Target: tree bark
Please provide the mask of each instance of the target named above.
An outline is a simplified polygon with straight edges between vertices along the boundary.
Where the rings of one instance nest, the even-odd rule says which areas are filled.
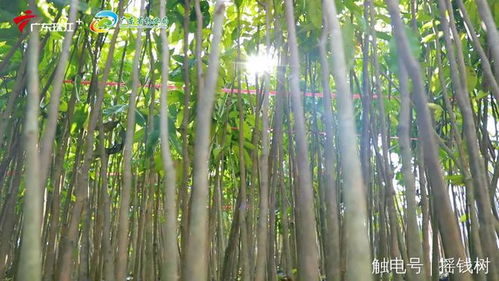
[[[298,256],[298,280],[303,281],[315,281],[319,280],[319,265],[318,261],[319,255],[316,245],[317,238],[314,205],[314,201],[312,179],[310,169],[308,147],[306,137],[304,112],[300,88],[300,66],[296,33],[293,4],[291,0],[285,0],[286,21],[288,30],[288,41],[290,53],[290,64],[291,72],[289,80],[292,105],[294,117],[294,126],[296,145],[297,167],[299,171],[297,188],[296,213],[297,246],[299,255]]]
[[[211,128],[211,117],[213,110],[214,98],[218,75],[220,42],[222,37],[225,5],[223,0],[216,0],[213,29],[213,37],[209,59],[208,73],[204,84],[199,93],[197,109],[194,164],[194,181],[190,207],[187,243],[186,248],[186,256],[182,266],[182,280],[194,280],[203,281],[207,280],[208,268],[208,201],[209,197],[208,176],[209,152],[210,154],[209,140]]]
[[[486,27],[487,36],[488,40],[488,44],[492,54],[492,58],[494,59],[494,66],[496,81],[499,81],[499,32],[495,23],[494,18],[490,9],[488,2],[485,0],[474,0],[478,8],[478,11]]]
[[[168,118],[168,102],[167,98],[168,90],[169,56],[168,38],[165,30],[163,27],[160,32],[162,43],[162,49],[161,64],[162,62],[161,76],[162,84],[160,98],[160,135],[163,169],[165,176],[164,182],[165,198],[166,228],[169,230],[165,233],[164,242],[164,248],[168,258],[164,262],[164,273],[161,279],[168,281],[177,281],[179,277],[178,270],[177,247],[177,234],[176,217],[177,213],[176,208],[176,177],[175,168],[173,164],[169,143]],[[165,17],[166,9],[166,0],[162,0],[160,4],[160,18]]]
[[[70,212],[70,220],[66,231],[62,234],[59,252],[58,266],[59,270],[57,274],[59,281],[69,281],[71,276],[72,269],[72,253],[73,249],[76,245],[78,233],[78,227],[80,220],[81,213],[86,196],[86,189],[88,189],[88,173],[93,156],[93,151],[94,133],[101,110],[104,95],[105,83],[109,77],[110,71],[119,30],[119,24],[113,34],[110,44],[108,55],[103,73],[102,80],[98,86],[96,99],[90,113],[90,117],[87,129],[87,133],[85,143],[86,144],[83,162],[80,169],[76,170],[75,191],[76,200],[73,205]],[[123,9],[124,1],[120,0],[118,8],[120,18],[123,14]],[[77,164],[74,165],[76,169]]]
[[[115,275],[116,280],[125,280],[127,272],[129,224],[130,195],[132,186],[132,159],[135,130],[135,116],[140,70],[140,58],[142,47],[142,28],[138,27],[135,45],[135,53],[132,68],[132,90],[129,99],[127,117],[127,122],[125,142],[123,152],[124,165],[123,166],[123,184],[120,196],[120,202],[118,228],[117,241],[117,254],[115,264]],[[144,0],[140,1],[140,15],[144,15]]]
[[[339,147],[342,158],[341,165],[342,163],[345,209],[345,225],[346,251],[347,255],[346,260],[346,280],[352,281],[363,280],[372,280],[371,269],[370,252],[367,228],[367,216],[365,190],[361,172],[361,167],[358,153],[356,150],[356,136],[352,101],[350,88],[347,82],[347,70],[341,30],[334,1],[325,0],[324,3],[324,8],[329,27],[331,50],[333,54],[333,74],[336,85],[338,108],[338,123]]]
[[[63,79],[64,79],[69,57],[69,52],[71,45],[74,31],[69,31],[65,33],[59,61],[56,69],[53,84],[52,82],[53,88],[51,92],[47,120],[44,132],[41,138],[40,161],[42,163],[50,163],[50,160],[54,141],[59,113],[59,108],[63,83]],[[78,0],[71,0],[68,22],[74,23],[76,19],[78,7]],[[41,165],[40,180],[42,187],[45,187],[46,179],[47,179],[50,165]]]
[[[412,158],[410,138],[410,132],[411,124],[410,120],[411,110],[407,70],[399,58],[399,85],[401,97],[401,104],[399,116],[399,138],[402,162],[402,171],[406,188],[406,194],[407,206],[406,210],[407,214],[406,239],[409,259],[418,259],[421,263],[423,256],[422,246],[419,233],[420,233],[417,222],[417,213],[416,192],[415,179],[412,168]],[[426,279],[426,268],[421,269],[419,273],[414,269],[408,268],[408,280],[413,281],[422,281]]]
[[[336,154],[334,140],[334,134],[335,130],[334,117],[332,111],[332,106],[330,84],[330,72],[326,55],[327,38],[330,29],[326,26],[323,31],[319,44],[320,58],[322,73],[322,77],[324,105],[324,118],[326,137],[324,148],[325,167],[324,174],[325,179],[326,215],[327,236],[325,239],[326,264],[325,269],[327,281],[340,280],[341,276],[340,269],[340,237],[338,213],[337,199],[336,168]],[[323,23],[327,26],[327,20]]]
[[[430,113],[428,108],[421,71],[419,64],[410,52],[409,42],[404,30],[404,25],[401,19],[397,1],[395,0],[386,0],[394,28],[394,33],[397,45],[397,50],[406,67],[407,71],[413,82],[415,107],[418,114],[418,122],[420,133],[420,138],[423,144],[425,165],[432,185],[432,191],[438,204],[435,206],[446,252],[448,256],[456,259],[461,258],[463,261],[466,257],[463,245],[460,240],[458,227],[454,217],[447,192],[442,175],[442,169],[438,157],[438,150],[432,126]],[[471,277],[469,273],[464,273],[455,275],[457,281],[471,281]]]
[[[480,223],[480,237],[484,252],[491,260],[488,277],[495,281],[498,277],[497,268],[497,262],[498,250],[494,226],[495,220],[492,213],[492,207],[488,195],[488,183],[483,165],[484,162],[477,143],[478,138],[477,131],[474,121],[473,111],[467,88],[466,70],[462,56],[462,50],[459,39],[453,45],[451,38],[449,21],[446,16],[447,6],[445,0],[438,0],[440,15],[450,69],[451,79],[457,103],[462,115],[463,123],[463,132],[465,137],[469,158],[472,178],[477,205],[479,211],[478,216]],[[457,50],[457,55],[455,52],[454,46]]]
[[[23,281],[37,281],[41,280],[42,255],[41,237],[42,217],[42,202],[43,196],[40,179],[40,160],[38,150],[38,136],[39,130],[38,125],[39,103],[39,82],[38,71],[39,49],[39,31],[35,28],[31,33],[28,48],[28,62],[27,69],[28,95],[26,109],[26,116],[24,126],[24,149],[26,154],[25,181],[26,190],[23,207],[23,228],[22,232],[20,260],[18,270],[18,280]],[[36,8],[34,1],[30,1],[30,6],[34,9]]]
[[[262,152],[259,163],[260,187],[259,217],[258,221],[257,238],[257,253],[256,260],[255,281],[262,281],[270,279],[270,277],[265,278],[269,243],[268,244],[269,214],[269,144],[270,140],[269,135],[269,99],[270,77],[268,72],[264,72],[263,98],[261,111],[262,117]],[[270,16],[272,13],[270,0],[265,1],[266,21],[266,52],[270,56]]]

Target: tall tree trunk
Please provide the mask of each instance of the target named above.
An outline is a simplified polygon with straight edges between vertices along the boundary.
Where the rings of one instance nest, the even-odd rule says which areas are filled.
[[[13,234],[11,230],[13,229],[18,218],[15,211],[16,207],[16,199],[18,199],[19,193],[19,189],[22,176],[24,162],[22,156],[22,150],[19,150],[16,157],[16,163],[15,170],[10,183],[10,190],[5,199],[5,203],[2,207],[2,214],[0,228],[1,226],[0,234],[0,238],[2,242],[0,245],[0,279],[3,279],[6,273],[6,269],[8,266],[9,251],[18,243],[13,243]]]
[[[111,220],[110,209],[111,207],[108,189],[108,156],[105,150],[105,142],[103,126],[101,120],[99,125],[99,146],[101,165],[101,169],[100,173],[101,179],[100,194],[102,205],[100,208],[102,212],[102,218],[103,222],[101,240],[102,247],[101,247],[103,263],[103,272],[102,276],[105,281],[114,281],[113,251],[111,247]]]
[[[410,136],[410,132],[411,124],[410,120],[411,112],[410,97],[408,87],[408,79],[407,70],[399,58],[399,86],[401,97],[401,104],[399,116],[399,137],[402,160],[402,172],[404,177],[406,188],[406,194],[407,206],[406,210],[407,214],[406,238],[407,244],[407,253],[410,258],[409,262],[412,262],[412,258],[422,262],[422,246],[419,233],[420,233],[417,222],[417,213],[416,192],[415,179],[411,163],[412,162]],[[422,281],[426,279],[425,267],[418,272],[412,268],[408,268],[408,281]]]
[[[76,244],[81,213],[86,196],[86,189],[88,189],[88,173],[93,156],[93,151],[94,133],[101,110],[104,95],[105,85],[110,73],[115,48],[115,44],[118,36],[119,28],[119,24],[114,32],[110,42],[107,60],[103,73],[102,80],[99,84],[97,90],[97,95],[93,106],[91,110],[87,129],[87,133],[85,143],[86,144],[83,162],[80,169],[76,169],[75,184],[75,193],[76,199],[70,212],[70,220],[66,230],[62,235],[61,240],[61,245],[59,249],[58,269],[59,267],[58,278],[59,281],[69,281],[72,273],[72,252]],[[120,18],[123,14],[123,9],[124,1],[120,0],[118,7],[118,12]],[[77,165],[75,163],[75,170]]]
[[[8,143],[6,141],[4,142],[5,133],[10,120],[13,119],[12,113],[16,104],[16,99],[26,86],[26,76],[28,59],[29,53],[28,56],[25,56],[22,61],[16,74],[16,78],[13,88],[12,86],[12,91],[9,95],[8,100],[5,106],[5,110],[2,113],[0,120],[0,150]]]
[[[438,157],[438,151],[434,133],[432,126],[430,113],[427,104],[424,86],[421,71],[419,64],[410,52],[409,42],[404,30],[404,25],[401,19],[397,1],[395,0],[386,0],[394,28],[394,33],[397,45],[397,51],[400,55],[412,80],[414,89],[414,100],[417,113],[419,129],[424,151],[424,160],[432,187],[432,191],[438,204],[434,206],[442,232],[444,247],[449,257],[465,259],[466,257],[463,245],[460,240],[458,227],[453,214],[442,175],[442,169]],[[455,275],[457,281],[471,281],[471,277],[469,273],[458,274]]]
[[[202,281],[207,280],[208,266],[208,203],[209,199],[208,174],[209,155],[210,153],[209,140],[211,128],[211,117],[213,110],[214,98],[218,75],[220,42],[222,34],[223,26],[225,5],[223,0],[216,0],[213,29],[213,37],[209,59],[208,73],[204,85],[199,92],[197,109],[195,145],[194,166],[194,182],[190,206],[189,218],[188,233],[185,257],[182,267],[182,280],[197,280]]]
[[[132,68],[132,90],[129,99],[127,117],[127,122],[125,142],[123,152],[124,163],[123,168],[123,184],[120,196],[120,202],[118,228],[117,241],[117,254],[115,264],[115,272],[116,280],[125,280],[127,272],[128,251],[129,221],[130,197],[132,185],[132,159],[135,130],[135,116],[138,89],[139,85],[140,65],[140,58],[142,47],[142,28],[138,27],[135,45],[135,53]],[[140,1],[140,15],[144,15],[144,0]]]
[[[296,198],[296,221],[298,256],[298,281],[315,281],[319,280],[319,255],[316,243],[317,239],[312,180],[310,169],[308,147],[306,137],[304,112],[300,87],[300,66],[296,33],[293,4],[291,0],[285,0],[286,21],[288,32],[288,41],[290,52],[290,65],[291,71],[289,83],[294,117],[294,126],[296,145],[297,167],[299,171]]]
[[[238,209],[238,216],[240,232],[240,245],[241,249],[240,254],[240,261],[242,268],[242,281],[250,281],[253,269],[250,265],[250,249],[248,233],[247,214],[248,208],[247,181],[246,163],[244,154],[245,150],[244,145],[245,140],[244,129],[244,123],[245,109],[243,105],[242,82],[242,70],[239,64],[236,67],[237,75],[237,89],[238,91],[237,104],[239,115],[239,161],[240,187],[239,189],[240,203],[234,207]],[[241,30],[241,15],[239,7],[238,9],[237,18],[238,24],[237,57],[238,61],[241,61],[240,34]],[[235,211],[233,215],[237,215]]]
[[[330,84],[330,72],[326,54],[326,50],[329,27],[325,26],[320,41],[319,46],[323,88],[324,106],[324,118],[326,137],[324,148],[325,168],[324,174],[325,180],[326,214],[327,236],[325,239],[326,264],[325,269],[327,281],[340,280],[341,276],[340,271],[340,237],[338,213],[337,199],[336,168],[336,153],[334,143],[334,133],[335,129],[334,118],[332,111],[332,106]],[[323,22],[327,26],[327,20]]]
[[[356,135],[350,87],[347,83],[347,70],[345,56],[341,31],[334,1],[324,0],[324,9],[329,27],[331,48],[333,55],[333,74],[336,84],[338,107],[338,124],[339,146],[342,157],[341,165],[342,164],[345,207],[345,232],[347,260],[346,261],[346,280],[352,281],[361,280],[372,280],[371,272],[370,268],[371,266],[367,227],[366,201],[364,184],[362,179],[360,162],[358,154],[356,150]]]
[[[270,140],[269,135],[269,99],[270,77],[268,72],[264,73],[263,97],[261,113],[262,115],[262,152],[259,163],[260,190],[259,214],[257,236],[257,253],[256,260],[255,281],[261,281],[268,280],[270,277],[265,278],[269,244],[268,241],[269,217],[269,144]],[[266,21],[266,52],[270,56],[270,16],[272,13],[270,0],[265,1]]]
[[[467,89],[467,74],[462,56],[462,49],[460,39],[455,39],[455,45],[451,42],[450,25],[446,15],[448,11],[445,0],[439,0],[440,19],[442,23],[442,27],[451,71],[452,85],[455,92],[457,103],[463,117],[463,130],[466,142],[466,147],[468,151],[472,178],[477,205],[479,211],[478,216],[480,223],[480,237],[484,252],[491,260],[488,277],[494,280],[498,280],[497,263],[498,250],[494,225],[496,222],[492,212],[492,208],[488,194],[488,183],[483,165],[484,162],[477,143],[478,138],[471,103]],[[456,48],[457,54],[454,52]]]
[[[169,144],[168,123],[168,102],[167,98],[168,90],[169,56],[168,38],[165,30],[163,27],[160,32],[162,43],[162,49],[161,64],[162,62],[161,75],[162,85],[160,99],[160,132],[162,160],[165,177],[164,181],[165,199],[166,227],[168,231],[165,233],[164,242],[164,248],[168,258],[164,262],[164,268],[161,280],[172,281],[177,281],[179,277],[178,270],[178,263],[177,254],[178,250],[177,241],[177,232],[176,219],[177,215],[176,206],[176,175],[173,163]],[[165,17],[166,11],[166,0],[162,0],[160,4],[160,18]]]
[[[38,71],[39,49],[39,31],[36,29],[31,32],[28,48],[28,63],[27,70],[28,94],[24,127],[24,147],[26,155],[25,182],[26,189],[23,207],[23,228],[22,232],[20,260],[18,270],[18,280],[23,281],[37,281],[41,280],[42,255],[41,239],[42,215],[42,201],[43,193],[41,188],[40,175],[40,161],[38,149],[38,136],[39,130],[38,125],[39,103],[39,82]],[[34,1],[30,1],[30,5],[32,9],[36,9]]]
[[[492,92],[497,101],[499,99],[499,87],[498,82],[494,76],[492,69],[491,62],[487,56],[484,50],[478,37],[474,27],[470,19],[467,11],[462,0],[457,0],[457,3],[466,27],[468,36],[474,48],[479,55],[481,60],[481,65],[486,78],[490,86]],[[451,5],[450,0],[446,4]],[[497,61],[495,65],[498,65]]]
[[[51,154],[56,131],[57,121],[59,113],[60,98],[67,65],[68,64],[69,52],[71,45],[74,31],[69,31],[65,33],[59,61],[55,71],[54,80],[52,84],[53,88],[51,92],[47,121],[43,135],[41,139],[40,159],[41,163],[50,163]],[[71,0],[69,14],[68,22],[74,23],[76,19],[78,6],[78,0]],[[41,165],[40,180],[42,187],[45,187],[46,179],[48,175],[50,165]]]
[[[189,48],[189,32],[191,4],[191,0],[186,0],[184,3],[184,34],[183,43],[184,59],[183,63],[184,90],[184,108],[182,124],[182,158],[183,162],[182,169],[182,181],[179,193],[179,205],[178,212],[182,212],[180,229],[181,235],[180,247],[181,251],[181,257],[183,260],[185,246],[188,235],[187,229],[188,223],[188,207],[189,203],[188,196],[188,187],[190,179],[190,164],[189,143],[188,128],[191,112],[190,107],[191,91],[190,68],[188,52]],[[197,73],[202,70],[201,52],[202,40],[202,17],[200,9],[199,11],[199,16],[197,7],[195,11],[196,15],[196,57]],[[199,6],[199,0],[195,0],[197,6]],[[200,74],[196,76],[197,80],[202,75]]]
[[[492,54],[492,58],[494,59],[494,67],[496,80],[499,81],[499,32],[496,25],[494,18],[490,9],[489,4],[486,0],[474,0],[478,8],[478,11],[486,27],[488,43],[490,49]]]
[[[444,85],[446,84],[444,74],[439,72],[438,76],[442,90],[442,94],[444,101],[444,105],[448,112],[451,128],[451,133],[454,139],[458,154],[458,162],[456,163],[459,167],[464,178],[464,184],[466,188],[466,199],[468,203],[468,207],[470,226],[470,231],[469,235],[472,242],[472,246],[470,250],[471,257],[475,257],[483,256],[483,252],[479,235],[478,220],[475,205],[475,201],[473,193],[474,189],[473,184],[472,177],[470,173],[469,163],[466,159],[466,155],[463,141],[461,135],[458,130],[457,120],[449,96],[447,89]],[[436,52],[437,64],[439,68],[443,67],[442,59],[440,52]],[[483,280],[485,277],[483,273],[478,273],[477,280]],[[435,41],[435,46],[438,51],[441,48],[438,40]],[[435,34],[438,31],[434,30]]]

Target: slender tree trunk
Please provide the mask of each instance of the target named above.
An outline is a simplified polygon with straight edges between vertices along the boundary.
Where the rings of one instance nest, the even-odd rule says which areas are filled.
[[[417,168],[419,179],[419,188],[421,195],[422,222],[423,262],[425,269],[426,275],[424,280],[430,280],[431,274],[430,244],[430,221],[429,198],[427,188],[427,184],[423,164],[422,148],[419,145],[417,148],[418,152],[417,163]]]
[[[26,74],[27,70],[26,68],[28,60],[27,58],[29,55],[22,59],[19,69],[16,74],[16,79],[12,91],[9,95],[5,109],[2,113],[0,120],[0,149],[4,149],[2,147],[8,143],[3,141],[5,136],[7,125],[11,122],[8,122],[12,119],[12,113],[16,104],[16,100],[19,95],[25,87],[26,79]]]
[[[468,202],[469,217],[470,225],[470,231],[469,236],[471,236],[472,246],[470,250],[471,257],[475,257],[483,256],[482,246],[479,237],[478,220],[476,212],[474,195],[473,194],[474,188],[468,162],[465,157],[466,155],[464,146],[461,135],[458,131],[458,127],[456,117],[448,93],[447,89],[445,86],[445,78],[443,74],[439,72],[439,79],[442,89],[442,94],[445,106],[448,112],[451,128],[451,133],[454,139],[458,153],[458,162],[456,163],[459,167],[464,178],[464,182],[466,189],[466,199]],[[440,52],[436,52],[437,64],[440,69],[443,65]],[[485,277],[483,273],[478,273],[477,280],[483,280]],[[440,45],[439,40],[435,41],[436,49],[440,50]]]
[[[43,135],[41,139],[40,159],[41,163],[50,163],[51,154],[54,141],[59,113],[59,108],[63,83],[63,79],[64,79],[69,57],[69,52],[71,45],[74,31],[67,31],[65,34],[61,51],[60,58],[55,71],[55,79],[52,84],[53,88],[51,92],[47,121]],[[71,0],[68,22],[74,23],[76,19],[78,7],[78,0]],[[40,176],[41,176],[40,180],[42,187],[45,187],[45,183],[48,175],[50,165],[41,165]]]
[[[288,31],[288,39],[290,51],[290,65],[291,71],[289,83],[294,117],[294,127],[296,142],[296,152],[299,159],[297,164],[299,172],[297,188],[296,213],[296,221],[298,256],[298,281],[315,281],[319,280],[319,265],[318,261],[319,255],[316,243],[317,239],[312,180],[309,163],[309,158],[308,147],[306,137],[304,112],[300,88],[300,66],[296,33],[293,4],[291,0],[285,0],[286,20]]]
[[[220,42],[222,37],[225,5],[223,0],[217,0],[215,7],[213,30],[213,37],[211,51],[209,58],[209,65],[208,72],[204,86],[199,92],[196,123],[195,149],[194,164],[194,183],[190,207],[187,243],[186,248],[186,256],[183,261],[182,280],[197,280],[202,281],[207,280],[208,268],[208,203],[209,199],[208,176],[209,152],[210,154],[209,140],[211,128],[211,117],[213,110],[214,98],[218,75]]]
[[[496,81],[499,81],[499,32],[497,28],[496,24],[488,3],[486,0],[474,0],[478,8],[478,11],[486,27],[488,43],[490,49],[492,54],[492,58],[494,59],[494,66]]]
[[[404,30],[404,26],[400,16],[400,12],[396,0],[386,0],[394,28],[394,32],[397,44],[397,50],[405,64],[409,74],[413,82],[415,107],[418,114],[418,120],[419,128],[421,133],[420,138],[423,144],[425,165],[427,169],[431,184],[433,185],[432,191],[438,204],[436,206],[436,211],[443,236],[444,246],[449,257],[460,258],[464,260],[466,256],[463,245],[460,240],[458,227],[454,218],[445,186],[442,175],[442,169],[438,157],[438,151],[431,122],[429,109],[428,109],[421,71],[419,64],[410,52],[409,42]],[[457,281],[471,281],[471,276],[467,273],[455,275]]]
[[[372,28],[369,28],[368,32],[365,33],[362,42],[362,121],[361,144],[361,150],[360,154],[364,183],[366,184],[367,190],[369,190],[370,172],[371,167],[370,162],[370,129],[371,117],[370,115],[372,99],[371,95],[369,69],[369,36],[372,36],[373,43],[376,40],[374,32],[372,32]],[[368,26],[372,25],[370,17],[372,1],[370,0],[366,0],[364,3],[364,19],[369,23]],[[374,47],[374,53],[376,50],[375,45]]]
[[[111,238],[110,231],[111,227],[110,204],[110,200],[108,190],[108,156],[105,150],[105,143],[104,132],[101,119],[99,126],[99,146],[101,166],[100,174],[101,178],[100,194],[102,205],[100,208],[102,212],[102,218],[103,222],[101,240],[101,254],[103,262],[103,279],[107,281],[114,281],[113,251],[111,247]]]
[[[183,41],[184,59],[183,71],[184,83],[184,109],[182,124],[182,158],[183,162],[182,169],[182,182],[179,193],[179,205],[178,212],[182,212],[180,229],[181,235],[180,249],[181,249],[181,257],[183,260],[186,240],[188,236],[187,228],[188,224],[188,207],[189,203],[188,196],[188,187],[190,179],[190,162],[189,145],[188,126],[191,112],[190,108],[191,90],[190,69],[188,53],[189,47],[189,32],[191,4],[191,0],[186,0],[184,3],[184,37]],[[196,9],[196,53],[196,58],[197,71],[202,71],[201,51],[202,39],[202,19],[201,12]],[[195,0],[197,5],[199,6],[199,0]]]
[[[9,66],[10,59],[11,59],[22,45],[23,42],[26,38],[29,33],[22,33],[15,44],[15,45],[12,46],[7,54],[2,58],[2,62],[0,64],[0,73],[3,73],[6,67]]]
[[[408,80],[407,71],[399,58],[399,85],[401,96],[401,103],[399,119],[399,137],[402,160],[402,171],[404,178],[406,187],[407,213],[407,222],[406,237],[409,259],[418,259],[421,263],[423,255],[417,220],[417,213],[416,192],[415,179],[411,165],[412,157],[410,139],[410,130],[411,126],[410,117],[411,113],[410,98],[408,87]],[[408,268],[409,281],[422,281],[426,279],[426,267],[418,272],[414,269]]]
[[[324,9],[329,26],[330,38],[330,42],[333,55],[333,74],[336,84],[338,108],[339,140],[339,146],[342,157],[342,164],[345,207],[345,225],[346,251],[347,255],[346,266],[346,280],[352,281],[361,280],[372,280],[370,266],[371,263],[367,227],[367,220],[364,183],[362,179],[360,162],[358,154],[356,150],[356,136],[352,102],[350,88],[347,82],[347,71],[342,36],[336,10],[334,1],[325,0],[324,3]]]
[[[179,277],[178,270],[177,248],[176,203],[176,175],[170,151],[168,129],[168,103],[167,99],[169,64],[169,55],[168,38],[165,29],[161,29],[160,33],[162,41],[162,55],[161,60],[162,66],[161,77],[162,83],[160,99],[160,132],[162,160],[165,177],[164,181],[165,197],[166,227],[169,230],[165,233],[164,242],[165,253],[169,256],[164,263],[165,266],[161,280],[172,281],[177,281]],[[160,6],[160,18],[165,17],[166,9],[166,0],[162,0]]]
[[[240,262],[242,266],[242,281],[250,281],[253,269],[250,265],[250,253],[247,218],[248,205],[247,186],[247,178],[246,163],[244,154],[245,150],[244,145],[245,140],[244,129],[244,124],[245,108],[243,107],[242,86],[242,68],[238,65],[236,66],[237,76],[237,87],[238,93],[237,104],[239,116],[239,161],[240,186],[239,191],[241,200],[240,204],[235,206],[238,210],[239,215],[240,241],[240,245],[241,249],[240,254]],[[238,61],[241,61],[240,39],[238,36],[237,45],[237,55]],[[240,11],[238,8],[238,31],[240,37],[241,18]]]
[[[38,150],[38,142],[39,86],[38,67],[39,53],[39,31],[36,29],[31,32],[28,48],[28,63],[27,70],[28,94],[24,127],[24,147],[26,155],[25,180],[26,189],[23,207],[23,228],[22,232],[20,260],[18,270],[18,280],[23,281],[37,281],[41,280],[42,255],[41,239],[42,215],[42,201],[43,193],[41,188],[40,175],[40,160]],[[35,10],[35,5],[34,1],[30,1],[30,6]]]
[[[463,117],[463,130],[466,141],[466,147],[468,151],[475,196],[479,212],[478,216],[480,223],[480,236],[485,254],[491,259],[488,277],[492,280],[497,280],[498,276],[496,264],[499,262],[496,259],[498,251],[494,226],[495,222],[492,212],[492,207],[488,195],[488,182],[485,175],[486,172],[483,166],[483,159],[480,153],[477,141],[478,139],[471,102],[467,90],[466,71],[462,54],[462,50],[459,39],[456,40],[457,57],[455,52],[454,45],[451,40],[449,21],[446,16],[447,6],[445,0],[439,0],[440,19],[442,23],[442,27],[451,71],[452,85],[455,92],[457,103]]]
[[[255,281],[261,281],[268,280],[269,277],[265,278],[269,243],[268,242],[269,214],[269,159],[269,113],[269,95],[268,93],[270,85],[270,77],[268,72],[265,72],[264,77],[262,109],[262,152],[259,163],[260,187],[259,217],[258,221],[257,240],[257,251],[256,262]],[[269,56],[270,48],[270,25],[271,5],[270,0],[265,1],[266,18],[266,52]]]
[[[330,72],[326,55],[327,36],[330,29],[326,26],[323,31],[319,44],[320,58],[322,70],[322,75],[324,106],[324,119],[326,135],[326,141],[324,146],[325,170],[325,178],[326,214],[327,236],[325,239],[326,264],[325,269],[327,281],[340,280],[341,276],[340,271],[340,237],[338,213],[337,199],[336,168],[336,153],[334,143],[334,133],[335,129],[334,118],[332,111],[331,93],[330,86]],[[323,23],[327,26],[327,20]]]
[[[463,19],[468,32],[467,33],[474,48],[480,56],[482,69],[488,82],[492,92],[497,101],[499,99],[499,89],[498,82],[494,76],[492,69],[491,63],[484,50],[478,37],[474,27],[470,19],[467,11],[462,0],[456,0]],[[448,0],[447,4],[449,5],[451,4]],[[496,65],[498,64],[496,61]]]
[[[72,252],[76,244],[81,213],[86,196],[86,190],[88,187],[88,173],[93,156],[93,150],[94,133],[100,113],[104,96],[105,84],[109,76],[115,48],[115,44],[118,36],[119,26],[115,30],[112,37],[105,67],[103,72],[102,81],[98,86],[96,99],[90,113],[90,117],[87,130],[87,135],[85,141],[86,145],[83,162],[81,168],[76,171],[75,192],[76,199],[70,212],[70,220],[66,230],[62,235],[61,240],[61,246],[59,250],[58,281],[69,281],[71,276],[72,268]],[[123,9],[124,1],[120,0],[118,8],[120,18],[123,14]]]
[[[135,130],[135,116],[137,96],[139,84],[140,66],[140,58],[142,47],[142,28],[138,28],[135,46],[135,53],[132,68],[132,90],[129,99],[127,118],[127,122],[125,142],[123,152],[124,163],[123,168],[123,184],[120,196],[121,199],[119,211],[118,231],[117,242],[117,254],[115,264],[115,272],[116,280],[125,280],[127,272],[128,249],[129,223],[130,196],[132,185],[132,159]],[[140,1],[140,15],[144,15],[144,0]]]
[[[15,170],[10,186],[11,188],[9,193],[5,199],[5,204],[2,209],[2,220],[0,226],[2,230],[0,230],[0,238],[2,242],[0,245],[0,279],[4,278],[8,264],[9,251],[14,248],[15,244],[12,239],[13,234],[11,231],[14,227],[18,217],[15,212],[16,203],[19,193],[19,189],[22,176],[22,171],[24,162],[22,158],[22,154],[20,150],[17,157]]]

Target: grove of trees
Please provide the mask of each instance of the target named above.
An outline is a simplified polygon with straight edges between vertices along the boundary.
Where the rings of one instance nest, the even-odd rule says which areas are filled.
[[[39,281],[122,281],[127,280],[160,281],[389,281],[499,281],[499,0],[56,0],[0,1],[0,280]],[[122,26],[124,17],[167,19],[165,25]],[[74,30],[51,30],[32,23],[76,24]],[[95,15],[104,9],[119,15],[116,25]],[[35,15],[24,29],[13,18],[24,15]],[[88,27],[97,22],[108,30],[96,32]]]

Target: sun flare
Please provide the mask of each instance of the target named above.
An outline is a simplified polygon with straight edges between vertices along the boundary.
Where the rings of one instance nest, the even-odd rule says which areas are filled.
[[[266,53],[259,54],[249,55],[245,63],[246,67],[246,71],[251,75],[260,75],[266,73],[272,73],[275,69],[277,65],[277,61],[276,57]]]

